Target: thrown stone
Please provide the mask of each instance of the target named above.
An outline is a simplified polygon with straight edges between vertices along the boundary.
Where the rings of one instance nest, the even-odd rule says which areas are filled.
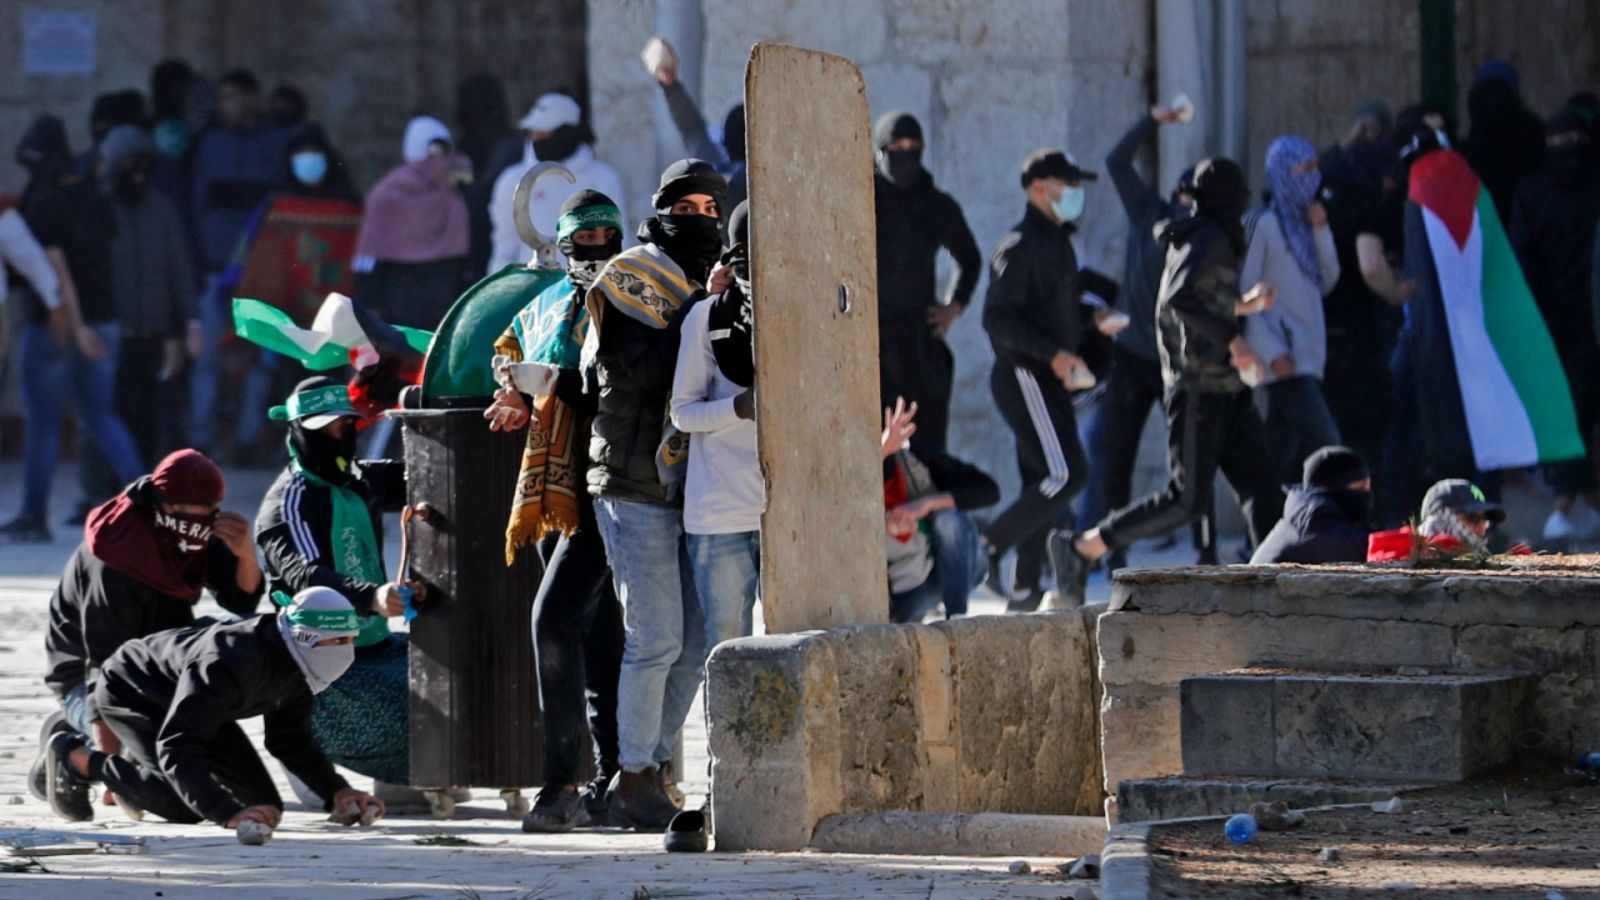
[[[1015,860],[1008,867],[1008,872],[1013,875],[1026,875],[1031,874],[1032,869],[1029,863],[1024,860]]]
[[[1251,804],[1249,812],[1255,819],[1261,831],[1281,831],[1304,823],[1304,814],[1290,809],[1283,801],[1268,802],[1258,801]]]
[[[266,824],[252,820],[247,820],[240,823],[236,830],[236,836],[240,844],[248,846],[260,846],[270,842],[273,835],[273,829]]]

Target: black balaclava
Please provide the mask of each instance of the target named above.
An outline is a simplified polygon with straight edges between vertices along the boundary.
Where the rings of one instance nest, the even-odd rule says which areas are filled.
[[[1316,451],[1307,458],[1302,467],[1302,489],[1321,492],[1332,500],[1352,523],[1365,525],[1371,519],[1373,499],[1371,490],[1353,490],[1348,485],[1371,478],[1370,470],[1360,455],[1350,448],[1341,446],[1327,446]]]
[[[712,299],[708,315],[708,331],[713,355],[719,369],[728,380],[741,387],[750,387],[754,380],[753,345],[753,311],[749,263],[749,200],[744,200],[735,209],[728,219],[730,247],[721,260],[734,268],[735,284],[726,291]]]
[[[98,144],[112,128],[122,125],[133,125],[141,127],[147,126],[147,116],[143,94],[136,89],[127,89],[99,95],[93,103],[89,120],[89,127],[93,143]]]
[[[127,206],[140,206],[150,191],[150,180],[155,160],[155,145],[143,129],[130,125],[121,125],[110,130],[101,142],[100,155],[104,171],[101,177],[107,191],[118,203]]]
[[[669,213],[673,204],[684,197],[694,194],[707,194],[713,198],[720,213],[725,203],[728,182],[711,164],[699,159],[684,159],[674,163],[663,172],[658,190],[651,199],[657,215],[646,221],[641,231],[642,238],[659,246],[683,269],[693,283],[703,285],[723,248],[719,219],[700,215],[677,215]]]
[[[1243,173],[1238,164],[1228,158],[1207,158],[1196,165],[1194,177],[1195,215],[1209,219],[1221,227],[1228,236],[1238,255],[1245,251],[1245,243],[1242,218],[1250,200],[1250,193]]]
[[[723,132],[723,146],[730,161],[737,163],[745,161],[746,155],[746,137],[745,106],[741,103],[732,108],[725,117]]]
[[[579,124],[560,125],[546,137],[532,140],[532,146],[535,157],[538,161],[558,162],[568,159],[584,144],[592,142],[593,136],[586,126]]]
[[[892,111],[881,116],[875,125],[872,134],[874,145],[877,150],[877,171],[884,179],[897,187],[904,188],[914,185],[921,179],[924,171],[921,163],[922,149],[908,150],[888,150],[888,146],[894,141],[906,138],[915,139],[920,144],[924,142],[923,132],[917,119],[907,111]]]
[[[72,158],[63,121],[53,114],[44,114],[35,119],[24,133],[16,148],[15,161],[35,179],[47,179],[71,166]]]
[[[455,113],[459,135],[458,146],[473,162],[474,172],[480,175],[489,164],[496,144],[504,137],[512,133],[507,103],[501,83],[492,75],[480,73],[468,77],[458,86]]]
[[[154,66],[151,76],[151,96],[155,120],[180,119],[184,116],[191,89],[199,77],[186,62],[179,60],[169,60]]]
[[[1544,166],[1552,183],[1558,188],[1570,189],[1592,170],[1596,157],[1594,145],[1589,126],[1579,111],[1569,107],[1561,110],[1550,119],[1546,128],[1546,135],[1574,133],[1582,136],[1579,142],[1562,146],[1546,146]]]
[[[557,227],[557,247],[566,258],[569,278],[580,291],[587,291],[608,261],[622,251],[621,215],[614,201],[606,195],[596,190],[586,189],[575,193],[566,200],[560,209]],[[600,246],[580,245],[572,240],[572,232],[596,226],[582,223],[565,234],[564,221],[571,215],[581,214],[585,210],[593,211],[596,217],[604,217],[610,220],[604,227],[612,228],[615,233],[611,240]]]
[[[273,90],[268,99],[267,106],[267,118],[277,127],[290,128],[303,124],[307,115],[308,105],[303,92],[293,86],[281,85]]]
[[[288,441],[293,456],[306,471],[331,484],[342,485],[349,483],[354,477],[354,464],[356,453],[356,428],[345,428],[343,438],[334,438],[323,429],[306,428],[301,421],[291,421],[288,426]],[[294,392],[299,393],[329,387],[340,386],[340,382],[325,375],[304,380],[295,386]]]

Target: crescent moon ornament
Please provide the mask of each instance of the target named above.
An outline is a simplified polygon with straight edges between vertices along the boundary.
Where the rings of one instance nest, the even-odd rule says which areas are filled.
[[[514,220],[518,235],[522,241],[534,251],[532,266],[540,268],[557,268],[555,238],[541,234],[532,223],[528,210],[528,200],[534,187],[542,178],[553,174],[565,178],[569,184],[576,184],[576,178],[568,169],[558,163],[546,161],[535,165],[520,179],[514,198]]]

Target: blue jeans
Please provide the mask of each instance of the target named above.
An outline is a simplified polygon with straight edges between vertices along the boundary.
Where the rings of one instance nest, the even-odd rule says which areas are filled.
[[[935,606],[943,604],[947,618],[967,613],[969,595],[982,581],[986,572],[986,560],[979,541],[979,530],[969,515],[959,510],[947,509],[935,513],[930,519],[934,552],[934,567],[922,585],[905,592],[890,594],[891,622],[920,622]]]
[[[214,444],[219,415],[218,398],[224,376],[222,362],[222,341],[232,328],[232,300],[218,276],[209,276],[199,303],[204,344],[201,354],[192,363],[190,379],[190,445],[209,451]],[[253,443],[261,434],[272,399],[270,395],[279,358],[276,354],[261,350],[247,373],[238,402],[235,440],[241,447]]]
[[[60,698],[60,705],[67,724],[81,736],[92,738],[92,721],[87,710],[87,684],[81,681]]]
[[[17,361],[25,424],[23,515],[42,520],[47,516],[50,491],[59,455],[60,423],[66,408],[66,392],[70,385],[75,399],[74,414],[81,428],[94,439],[121,484],[130,484],[143,473],[136,445],[127,427],[116,414],[114,402],[116,361],[120,328],[115,322],[91,325],[107,347],[108,357],[99,361],[88,360],[73,346],[58,345],[44,325],[30,325],[23,331]]]
[[[637,773],[671,760],[680,733],[703,677],[706,656],[705,629],[682,526],[681,510],[659,504],[602,497],[596,499],[595,510],[623,613],[625,644],[619,681],[617,717],[620,764],[625,771]]]
[[[1299,375],[1268,384],[1266,388],[1268,412],[1265,426],[1269,451],[1273,456],[1276,475],[1282,484],[1300,483],[1304,460],[1320,448],[1340,444],[1340,433],[1324,396],[1320,380],[1310,375]]]
[[[753,634],[753,609],[758,595],[760,563],[760,532],[687,535],[694,577],[705,621],[707,651],[724,641]]]

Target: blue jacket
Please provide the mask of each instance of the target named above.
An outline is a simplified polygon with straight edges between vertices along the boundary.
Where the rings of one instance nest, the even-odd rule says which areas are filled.
[[[252,214],[271,191],[283,185],[286,172],[285,154],[292,130],[263,124],[244,128],[214,127],[200,135],[194,157],[194,187],[192,198],[205,269],[217,273],[227,265]]]

